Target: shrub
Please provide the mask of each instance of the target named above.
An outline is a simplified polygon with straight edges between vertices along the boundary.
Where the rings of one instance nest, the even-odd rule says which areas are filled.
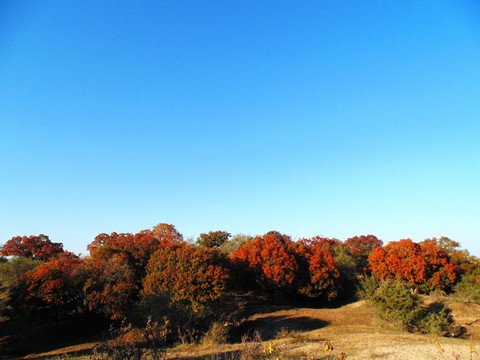
[[[149,318],[144,328],[136,328],[129,324],[127,325],[123,324],[118,328],[110,328],[110,339],[106,340],[103,344],[94,348],[91,359],[96,360],[104,359],[123,360],[139,360],[146,359],[161,360],[165,359],[167,352],[167,337],[170,331],[168,320],[164,319],[162,323],[154,322]]]
[[[454,288],[455,295],[461,299],[467,302],[473,302],[480,303],[480,270],[479,270],[463,275],[460,281]]]
[[[421,306],[421,302],[419,296],[412,293],[406,282],[390,279],[381,282],[379,287],[373,294],[370,299],[379,317],[398,324],[410,331],[414,331],[418,330],[418,324],[421,318],[425,317],[425,309]]]
[[[424,317],[420,320],[419,324],[419,328],[422,333],[428,334],[432,334],[440,336],[453,337],[459,336],[461,332],[461,328],[455,324],[453,319],[451,315],[451,310],[447,308],[447,307],[440,303],[436,303],[434,304],[441,307],[440,311],[431,306],[429,310]]]
[[[223,344],[227,342],[228,338],[228,334],[229,332],[228,327],[221,323],[216,321],[217,322],[213,322],[210,328],[204,335],[202,339],[202,343],[206,344],[215,345]]]
[[[366,276],[360,279],[359,283],[359,287],[357,290],[357,295],[360,299],[365,300],[370,300],[374,297],[373,296],[379,287],[381,283],[382,282],[375,277],[376,276],[371,275],[370,276]]]
[[[361,283],[366,287],[360,291],[365,298],[372,304],[376,311],[377,315],[381,318],[403,327],[407,330],[429,334],[434,334],[444,336],[457,336],[461,333],[461,328],[455,325],[454,321],[450,314],[450,310],[441,303],[434,303],[427,308],[423,304],[419,296],[412,289],[407,282],[396,279],[389,279],[379,282],[379,286],[374,291],[375,281],[371,278],[365,278]]]

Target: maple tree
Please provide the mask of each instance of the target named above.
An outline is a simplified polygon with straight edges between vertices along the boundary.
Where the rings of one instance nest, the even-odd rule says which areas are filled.
[[[412,241],[411,239],[403,239],[396,242],[391,242],[384,246],[374,249],[368,259],[372,270],[372,274],[379,279],[395,278],[406,280],[419,289],[423,291],[431,291],[435,289],[448,289],[455,282],[456,276],[455,268],[448,258],[446,254],[432,242],[421,245]]]
[[[147,267],[147,273],[143,285],[145,295],[168,293],[172,296],[172,301],[179,303],[187,303],[195,311],[203,311],[207,306],[224,298],[227,294],[230,272],[228,262],[224,254],[217,249],[207,248],[198,248],[188,244],[178,244],[171,247],[165,247],[158,250],[153,254]]]
[[[16,256],[25,257],[47,261],[55,257],[64,252],[62,243],[55,243],[51,241],[47,235],[41,234],[37,236],[16,236],[7,241],[0,249],[0,255],[5,256]]]

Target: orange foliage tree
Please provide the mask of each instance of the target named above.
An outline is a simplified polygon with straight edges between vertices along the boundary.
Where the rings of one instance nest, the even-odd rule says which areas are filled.
[[[223,253],[216,249],[208,248],[200,248],[187,244],[178,244],[171,247],[165,247],[158,250],[153,254],[147,267],[147,273],[143,285],[145,295],[155,295],[165,293],[170,294],[174,303],[182,303],[191,307],[193,311],[198,312],[202,311],[212,304],[221,300],[227,295],[230,275],[229,265],[227,259]]]
[[[336,280],[340,275],[337,267],[337,263],[334,258],[334,248],[339,245],[339,241],[337,240],[317,236],[312,238],[299,240],[295,245],[295,250],[297,261],[300,265],[298,279],[299,285],[298,292],[314,297],[325,296],[329,299],[334,299],[337,295],[337,291]]]
[[[35,269],[26,273],[21,276],[16,287],[12,292],[11,303],[17,312],[20,312],[28,316],[54,320],[58,324],[60,320],[63,316],[83,311],[85,302],[83,290],[83,285],[86,279],[83,260],[70,256],[61,256],[51,261],[43,264]]]
[[[127,309],[138,297],[146,271],[146,267],[153,253],[159,249],[166,247],[170,247],[183,242],[183,237],[172,224],[159,224],[151,230],[143,230],[136,234],[126,233],[99,234],[88,247],[91,256],[87,261],[87,267],[91,275],[85,289],[89,303],[90,309],[108,316],[113,319],[119,319],[125,316]]]
[[[233,252],[231,257],[233,262],[240,272],[245,273],[249,275],[247,281],[253,280],[259,286],[267,290],[273,290],[279,288],[291,291],[295,289],[295,280],[298,268],[298,264],[295,258],[294,242],[288,236],[272,231],[262,236],[258,236],[253,239],[246,242],[237,250]]]
[[[480,267],[480,260],[474,256],[470,255],[469,251],[465,249],[460,249],[460,243],[451,239],[443,236],[439,238],[432,238],[426,239],[420,243],[422,246],[428,243],[433,243],[436,248],[438,248],[446,254],[456,269],[458,274],[461,275],[473,272]]]
[[[437,289],[449,289],[456,279],[456,275],[455,268],[446,254],[433,243],[428,243],[421,245],[409,239],[403,239],[396,242],[391,242],[383,247],[379,247],[373,250],[368,260],[371,266],[372,272],[377,279],[396,278],[408,281],[415,287],[424,292],[431,291]]]
[[[183,242],[183,238],[173,225],[167,224],[158,224],[151,230],[143,230],[136,234],[126,233],[119,233],[114,232],[109,235],[104,233],[97,236],[93,242],[87,246],[92,258],[106,259],[116,254],[123,254],[130,264],[136,271],[139,278],[144,277],[145,268],[151,255],[160,248]]]
[[[7,241],[0,249],[0,255],[5,256],[16,256],[25,257],[47,261],[55,257],[64,252],[62,243],[55,243],[51,241],[47,235],[41,234],[37,236],[22,236],[24,237],[17,236]]]
[[[129,263],[127,256],[121,252],[107,257],[93,257],[86,260],[86,269],[88,276],[83,288],[88,306],[89,310],[110,318],[115,320],[124,318],[129,307],[136,299],[139,289],[138,281],[135,276],[135,272]]]

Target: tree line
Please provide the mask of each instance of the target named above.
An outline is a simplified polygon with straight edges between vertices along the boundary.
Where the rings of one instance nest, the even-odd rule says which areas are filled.
[[[378,280],[399,279],[409,284],[413,292],[425,293],[435,291],[452,292],[459,286],[477,289],[480,296],[480,274],[479,259],[460,249],[460,244],[446,237],[427,239],[419,243],[404,239],[384,244],[374,235],[354,236],[344,241],[318,236],[293,241],[291,237],[275,231],[253,237],[240,234],[233,236],[225,231],[213,231],[201,234],[195,243],[186,241],[173,225],[161,223],[150,229],[135,233],[123,233],[99,234],[88,246],[88,256],[80,257],[64,249],[62,244],[53,242],[46,235],[14,237],[1,246],[0,278],[2,291],[2,311],[11,318],[20,317],[57,323],[74,318],[97,317],[117,322],[123,319],[143,305],[143,312],[156,311],[163,306],[180,309],[199,316],[212,313],[213,309],[223,306],[240,294],[252,294],[274,302],[322,304],[354,298],[359,282],[367,276],[372,276]]]

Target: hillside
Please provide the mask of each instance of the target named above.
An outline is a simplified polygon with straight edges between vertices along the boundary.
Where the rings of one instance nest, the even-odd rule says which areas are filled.
[[[250,334],[257,330],[260,334],[263,344],[257,344],[256,352],[265,358],[262,349],[272,345],[273,352],[271,358],[278,357],[288,359],[319,359],[326,358],[324,347],[325,342],[331,342],[333,349],[330,356],[339,356],[342,351],[346,359],[480,359],[480,305],[463,303],[449,300],[448,304],[453,310],[453,315],[459,324],[466,327],[465,339],[438,338],[434,336],[408,333],[376,318],[370,307],[363,300],[336,308],[321,309],[299,308],[283,308],[254,315],[244,321],[237,330]],[[248,344],[237,342],[232,344],[212,345],[181,345],[170,350],[168,357],[172,359],[192,359],[197,358],[216,359],[225,358],[235,360],[240,358],[239,350],[251,351],[253,347]],[[43,353],[27,355],[23,359],[46,359],[51,358],[60,359],[68,354],[68,359],[89,359],[88,352],[96,343],[83,343]],[[426,298],[426,302],[432,302],[438,299]]]

